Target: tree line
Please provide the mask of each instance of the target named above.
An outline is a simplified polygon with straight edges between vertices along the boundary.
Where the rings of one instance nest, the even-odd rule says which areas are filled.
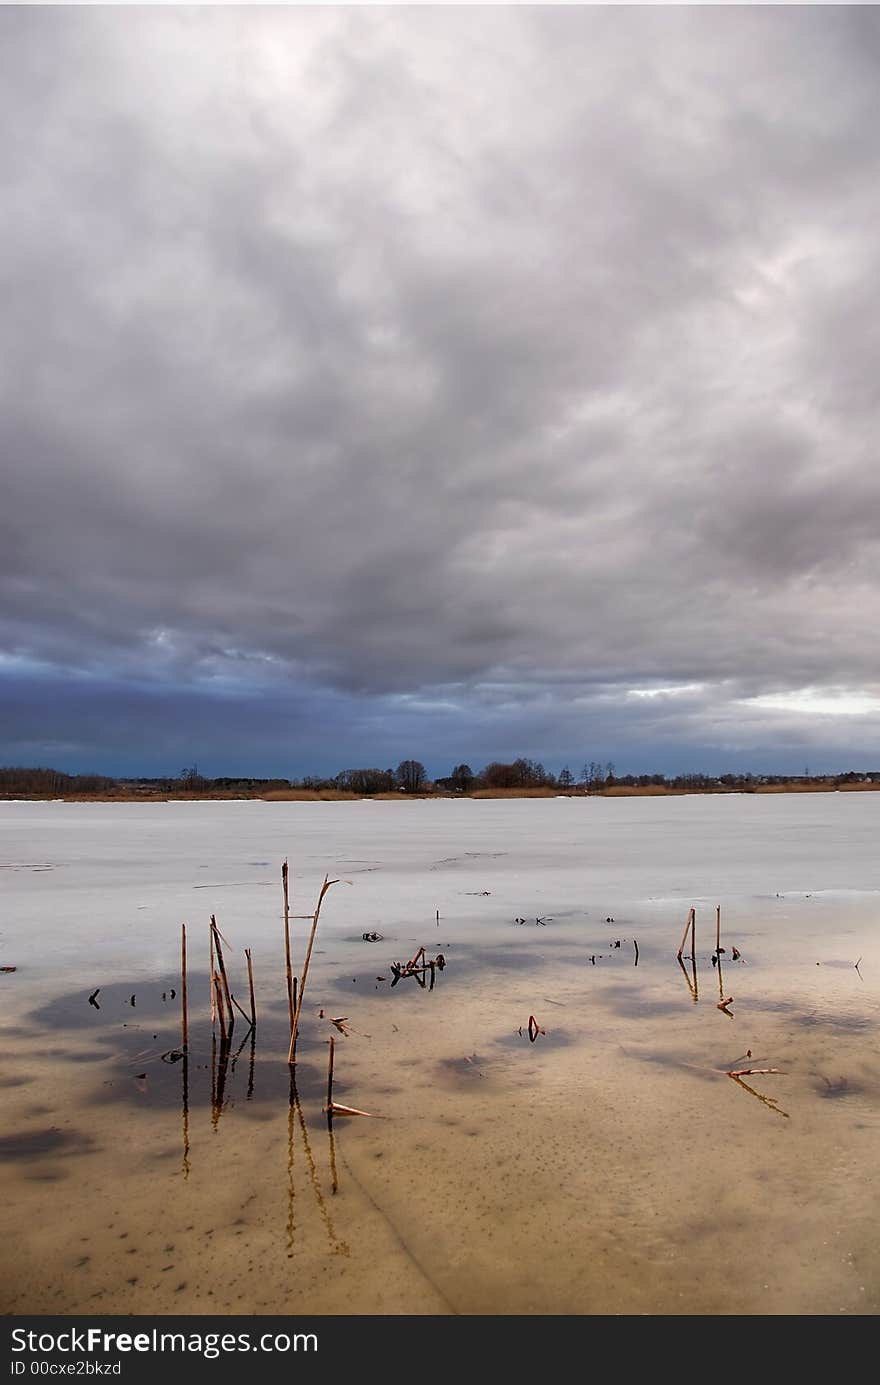
[[[19,794],[54,796],[60,797],[71,794],[101,794],[114,787],[118,781],[112,778],[95,774],[70,774],[47,768],[0,767],[0,794],[7,796]]]
[[[880,782],[880,771],[850,771],[834,774],[775,775],[731,772],[719,776],[690,772],[670,777],[661,773],[617,775],[613,762],[588,761],[576,775],[567,765],[556,775],[538,762],[522,756],[510,762],[492,761],[476,772],[466,762],[455,765],[449,775],[431,780],[422,761],[405,758],[394,768],[350,768],[330,777],[310,775],[297,779],[236,776],[206,777],[192,764],[173,776],[131,779],[91,774],[71,774],[48,768],[0,767],[0,797],[33,796],[45,797],[104,796],[128,792],[204,794],[217,793],[251,795],[297,790],[344,793],[359,797],[390,793],[421,795],[433,793],[467,795],[484,790],[516,791],[551,790],[571,794],[601,793],[616,788],[703,791],[755,791],[758,787],[797,783],[802,786],[833,787],[860,782]]]

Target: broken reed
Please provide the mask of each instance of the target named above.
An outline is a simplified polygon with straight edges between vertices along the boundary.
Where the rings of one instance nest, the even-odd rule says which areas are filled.
[[[297,1036],[310,960],[322,903],[327,892],[332,885],[338,883],[338,879],[330,880],[326,875],[319,894],[315,911],[312,916],[312,924],[304,962],[302,976],[299,983],[299,992],[294,1013],[288,1057],[288,1064],[295,1064],[295,1055]]]
[[[231,998],[234,1005],[245,1020],[250,1026],[252,1022],[249,1016],[233,994]]]
[[[251,951],[249,947],[244,950],[247,961],[249,988],[250,1007],[251,1013],[250,1022],[252,1027],[255,1027],[256,1021],[255,993],[254,986]]]
[[[214,926],[212,917],[212,922],[209,926],[210,942],[210,969],[209,973],[211,1006],[211,1021],[213,1027],[216,1023],[217,1019],[217,1014],[215,984],[215,974],[216,970],[214,948]]]
[[[213,944],[218,970],[215,974],[215,987],[222,1034],[231,1034],[234,1023],[233,1004],[227,976],[219,932],[214,914],[211,914],[211,925]]]
[[[695,910],[692,906],[689,911],[688,917],[677,955],[680,962],[689,930],[691,934],[691,954],[695,959]]]

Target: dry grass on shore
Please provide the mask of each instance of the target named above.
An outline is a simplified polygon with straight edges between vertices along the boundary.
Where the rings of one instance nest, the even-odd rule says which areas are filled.
[[[121,790],[98,794],[16,794],[0,795],[0,801],[95,803],[146,803],[224,801],[301,802],[356,802],[365,800],[392,802],[447,799],[502,800],[522,799],[668,797],[701,794],[771,794],[848,792],[868,792],[880,790],[880,782],[838,782],[829,780],[810,784],[794,781],[777,784],[756,784],[750,787],[718,785],[706,788],[656,785],[615,785],[589,791],[554,787],[488,788],[476,790],[467,795],[439,791],[407,795],[397,791],[363,795],[341,790],[275,789],[264,792],[237,792],[231,789],[215,790],[207,789],[200,792]]]
[[[497,800],[524,798],[554,798],[565,795],[565,791],[554,787],[543,786],[541,787],[503,788],[487,788],[476,790],[466,796],[475,799],[499,799]],[[580,794],[572,796],[583,796]]]
[[[756,788],[754,792],[763,793],[798,793],[821,792],[856,792],[880,790],[880,782],[840,782],[828,781],[823,783],[812,785],[801,784],[796,782],[777,785],[761,785]]]

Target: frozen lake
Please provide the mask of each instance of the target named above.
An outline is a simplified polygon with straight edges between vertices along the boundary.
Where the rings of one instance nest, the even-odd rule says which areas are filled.
[[[880,793],[653,798],[322,803],[0,804],[0,954],[4,1033],[3,1228],[21,1250],[2,1278],[3,1312],[774,1314],[873,1313],[880,1308],[880,1236],[870,1200],[880,1122],[877,1022],[880,1005]],[[289,859],[293,915],[310,913],[325,874],[339,881],[325,897],[307,988],[294,1089],[289,1082],[280,867]],[[258,1015],[255,1040],[240,1017],[228,1053],[213,1039],[208,1004],[208,922],[213,913],[226,939],[233,989],[247,1008],[243,947],[253,949]],[[447,961],[432,990],[389,970],[422,946]],[[188,925],[190,1053],[179,1059],[180,924]],[[323,1112],[329,1035],[335,1035],[335,1099],[375,1114],[327,1123]],[[689,908],[696,908],[696,950],[675,959]],[[300,973],[309,922],[295,921],[292,966]],[[724,951],[713,963],[717,905]],[[529,1016],[545,1031],[529,1042]]]

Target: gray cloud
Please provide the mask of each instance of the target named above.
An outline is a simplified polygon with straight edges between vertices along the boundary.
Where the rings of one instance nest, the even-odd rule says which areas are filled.
[[[876,316],[880,206],[880,22],[871,7],[134,8],[0,10],[0,176],[6,213],[0,232],[0,466],[0,635],[8,699],[0,754],[38,749],[19,692],[55,703],[60,746],[70,708],[61,690],[91,677],[94,702],[131,727],[160,698],[164,733],[198,704],[205,743],[248,745],[265,763],[271,752],[232,704],[292,737],[284,706],[298,707],[301,757],[332,731],[358,759],[409,735],[437,753],[573,755],[603,743],[634,759],[797,755],[805,745],[870,757],[877,719],[755,705],[749,698],[823,687],[880,696],[871,632],[878,599]],[[76,715],[76,756],[103,745],[100,721]],[[628,690],[697,684],[701,694],[632,700]],[[320,707],[345,708],[329,728]]]

